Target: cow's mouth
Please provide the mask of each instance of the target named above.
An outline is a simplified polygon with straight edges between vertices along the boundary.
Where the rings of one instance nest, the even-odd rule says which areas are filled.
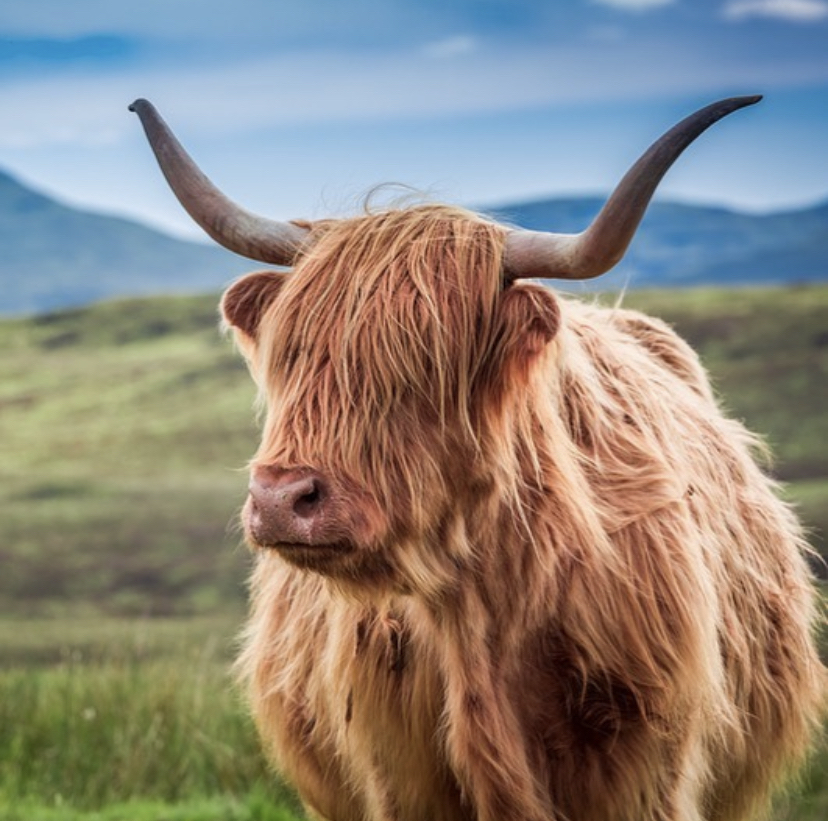
[[[339,553],[347,553],[352,552],[355,548],[352,543],[344,540],[330,543],[313,544],[294,542],[280,542],[273,544],[261,545],[266,548],[287,551],[306,551],[314,553],[322,552]]]
[[[256,544],[260,549],[276,552],[284,559],[294,565],[305,568],[316,568],[345,557],[356,551],[356,546],[350,541],[342,540],[329,543],[313,544],[294,542],[278,542],[270,544]]]

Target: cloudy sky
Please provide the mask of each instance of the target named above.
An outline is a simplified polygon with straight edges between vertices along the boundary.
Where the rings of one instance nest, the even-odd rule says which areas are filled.
[[[763,92],[762,104],[734,114],[695,144],[666,179],[661,195],[760,211],[801,206],[828,199],[828,0],[231,0],[143,0],[131,3],[93,0],[6,0],[0,9],[0,168],[66,201],[135,217],[179,233],[193,230],[161,180],[129,103],[139,95],[153,101],[214,182],[247,207],[274,217],[317,217],[354,211],[372,185],[397,181],[454,203],[488,205],[549,195],[606,192],[652,139],[687,113],[719,97]]]

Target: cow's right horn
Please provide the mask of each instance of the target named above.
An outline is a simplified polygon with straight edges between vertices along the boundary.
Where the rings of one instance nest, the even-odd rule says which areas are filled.
[[[608,271],[620,260],[632,239],[659,182],[684,149],[704,131],[724,116],[761,100],[761,96],[747,96],[720,100],[690,115],[656,141],[627,172],[590,226],[580,234],[560,234],[523,230],[512,231],[507,238],[504,275],[507,282],[520,278],[585,279],[596,277]]]
[[[178,141],[152,104],[141,98],[128,108],[138,114],[152,149],[167,180],[180,202],[196,223],[221,245],[234,252],[257,261],[279,265],[291,265],[307,236],[308,230],[293,224],[275,221],[250,213],[227,198],[200,170]]]

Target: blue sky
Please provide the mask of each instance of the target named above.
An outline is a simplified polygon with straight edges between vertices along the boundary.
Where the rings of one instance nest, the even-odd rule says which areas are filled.
[[[152,99],[214,182],[249,208],[278,218],[315,217],[353,212],[372,185],[401,182],[439,199],[481,206],[550,195],[606,192],[652,139],[690,111],[724,95],[764,93],[761,105],[735,114],[696,143],[664,181],[660,195],[759,211],[802,206],[828,199],[828,0],[346,0],[145,0],[130,4],[99,0],[7,0],[0,11],[0,167],[70,203],[132,216],[179,233],[195,232],[161,181],[129,104],[138,95]]]

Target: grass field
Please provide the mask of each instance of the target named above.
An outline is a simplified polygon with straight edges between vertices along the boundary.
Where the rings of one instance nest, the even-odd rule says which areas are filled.
[[[80,618],[59,626],[52,620],[5,621],[0,624],[0,645],[4,661],[0,678],[0,819],[38,819],[183,819],[258,821],[285,821],[296,817],[296,803],[263,764],[253,730],[229,674],[233,636],[239,615],[226,617],[140,620]]]
[[[234,549],[237,539],[231,526],[247,485],[242,470],[257,437],[251,408],[254,392],[241,361],[216,331],[215,298],[108,303],[87,310],[0,324],[0,437],[5,445],[0,467],[2,518],[0,525],[0,562],[13,571],[0,576],[0,599],[11,612],[37,615],[84,611],[145,615],[186,614],[209,611],[242,597],[245,554]]]
[[[234,633],[242,619],[247,557],[233,523],[245,491],[244,466],[256,443],[252,385],[232,346],[216,332],[215,296],[109,303],[57,315],[0,321],[0,614],[0,820],[166,821],[282,821],[296,817],[293,801],[267,770],[228,673]],[[814,533],[814,542],[825,555],[828,509],[828,286],[770,290],[633,293],[624,301],[667,318],[700,350],[727,407],[770,440],[778,459],[774,469]],[[817,760],[806,788],[776,817],[790,821],[824,821],[828,816],[828,757]]]

